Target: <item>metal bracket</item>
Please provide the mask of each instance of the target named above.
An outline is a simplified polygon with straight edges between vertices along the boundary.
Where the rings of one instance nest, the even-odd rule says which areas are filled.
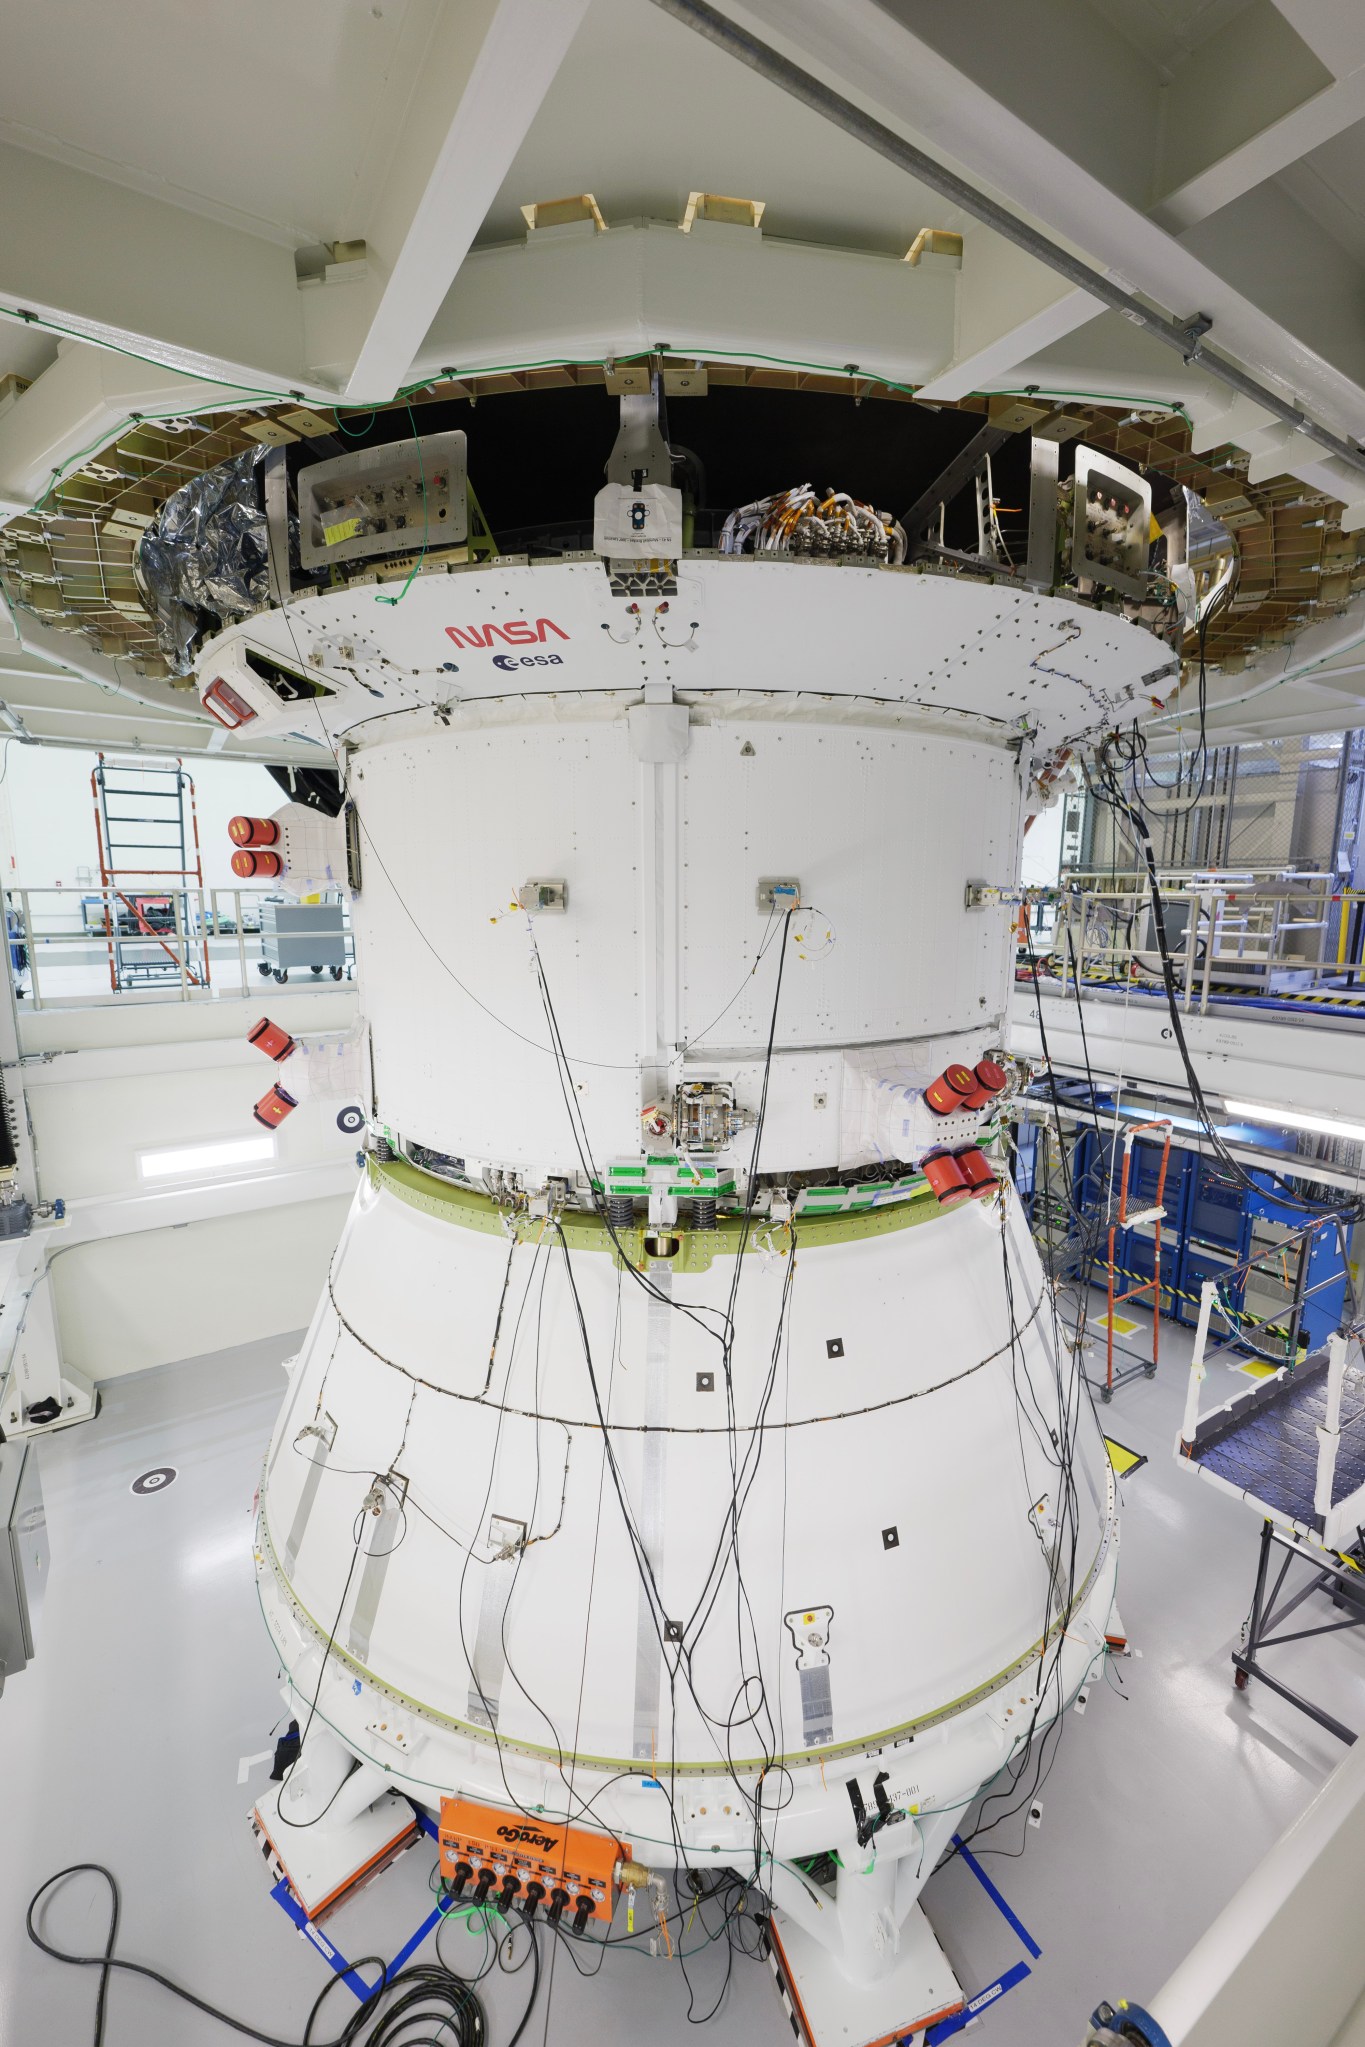
[[[517,899],[519,907],[529,914],[565,914],[567,909],[567,882],[562,879],[533,878],[527,881],[519,891]]]
[[[801,907],[801,886],[800,881],[789,877],[761,877],[757,883],[756,900],[758,909],[769,914],[776,910]]]

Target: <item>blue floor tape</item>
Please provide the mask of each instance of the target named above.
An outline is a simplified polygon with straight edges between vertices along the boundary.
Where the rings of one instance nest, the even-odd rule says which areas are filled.
[[[378,1986],[368,1984],[320,1930],[312,1925],[283,1877],[270,1894],[302,1934],[363,2004]],[[970,1998],[961,2011],[931,2027],[923,2036],[924,2047],[939,2047],[1031,1974],[1028,1963],[1018,1962]],[[953,1836],[953,1846],[1031,1957],[1039,1960],[1042,1951],[961,1838]],[[392,1980],[454,1908],[437,1905],[388,1965],[387,1976]],[[432,1839],[437,1838],[437,1826],[420,1808],[414,1811],[420,1830]]]
[[[961,2011],[931,2028],[924,2037],[926,2047],[935,2047],[962,2031],[983,2011],[1032,1973],[1027,1963],[1020,1961],[984,1989],[973,1996]]]
[[[960,1857],[972,1872],[1027,1951],[1035,1960],[1041,1957],[1041,1949],[1006,1902],[971,1851],[959,1837],[953,1836],[953,1844]]]
[[[933,2026],[924,2034],[924,2047],[937,2047],[962,2031],[978,2016],[1032,1974],[1028,1962],[1019,1961],[969,1999],[961,2011]],[[954,1835],[953,1846],[1033,1960],[1039,1960],[1042,1951],[961,1838]]]
[[[317,1927],[311,1924],[284,1877],[272,1889],[273,1898],[301,1933],[362,2003],[372,1995],[379,1982],[369,1984]],[[448,1907],[436,1906],[387,1966],[387,1979],[392,1980],[445,1918],[460,1908],[453,1903]],[[437,1836],[436,1825],[427,1814],[415,1808],[415,1817],[421,1832],[434,1840]]]

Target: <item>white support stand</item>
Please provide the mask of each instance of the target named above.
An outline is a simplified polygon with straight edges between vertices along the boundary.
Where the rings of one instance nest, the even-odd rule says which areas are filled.
[[[1343,1334],[1337,1331],[1330,1336],[1328,1344],[1328,1381],[1324,1422],[1317,1427],[1318,1449],[1314,1502],[1315,1511],[1325,1519],[1331,1512],[1336,1463],[1340,1437],[1340,1411],[1348,1345]]]
[[[1215,1300],[1215,1282],[1206,1279],[1202,1284],[1199,1313],[1192,1354],[1180,1440],[1176,1448],[1187,1451],[1193,1447],[1199,1411],[1200,1388],[1207,1377],[1205,1354],[1211,1316]]]
[[[773,1906],[767,1941],[768,1957],[793,2026],[809,2047],[879,2047],[918,2033],[962,2008],[965,1996],[919,1904],[904,1902],[918,1890],[917,1871],[933,1861],[942,1842],[927,1843],[917,1820],[907,1817],[861,1848],[851,1832],[839,1845],[840,1867],[832,1896],[788,1865],[774,1864],[769,1878]]]
[[[318,1920],[362,1883],[384,1869],[418,1832],[411,1805],[387,1787],[386,1773],[371,1764],[353,1768],[354,1758],[321,1722],[314,1722],[296,1765],[252,1809],[251,1820],[269,1864],[285,1877],[310,1921]]]
[[[99,1395],[91,1379],[63,1362],[50,1271],[53,1256],[62,1249],[63,1230],[38,1223],[29,1236],[0,1243],[0,1430],[10,1439],[40,1436],[90,1419],[98,1412]]]
[[[774,1910],[767,1933],[768,1957],[788,2014],[800,2039],[810,2047],[879,2047],[908,2038],[961,2009],[965,1996],[919,1904],[914,1905],[900,1929],[889,1967],[872,1982],[851,1980],[817,1939],[779,1910]]]

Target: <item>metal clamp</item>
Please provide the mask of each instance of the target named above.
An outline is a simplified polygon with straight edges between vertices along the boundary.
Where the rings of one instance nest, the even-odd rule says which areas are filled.
[[[1121,2000],[1117,2010],[1107,2002],[1101,2003],[1091,2017],[1091,2029],[1085,2047],[1133,2047],[1172,2047],[1169,2036],[1154,2018],[1143,2008],[1127,2000]]]

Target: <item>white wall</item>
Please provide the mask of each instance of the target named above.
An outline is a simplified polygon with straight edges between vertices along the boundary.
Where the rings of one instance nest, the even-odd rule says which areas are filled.
[[[70,912],[53,896],[39,896],[32,907],[39,927],[80,924],[77,897],[98,884],[98,856],[91,776],[98,756],[81,750],[8,744],[0,797],[0,860],[7,886],[46,890],[58,885],[74,899]],[[206,887],[233,887],[227,821],[238,812],[269,816],[287,800],[263,765],[225,760],[194,762],[192,774]],[[159,802],[151,808],[168,811],[173,807]]]
[[[150,1191],[138,1165],[140,1152],[228,1140],[274,1136],[276,1166],[284,1171],[354,1156],[358,1140],[342,1134],[335,1121],[340,1101],[306,1100],[272,1133],[265,1132],[252,1116],[252,1104],[266,1093],[277,1073],[265,1057],[253,1054],[253,1062],[89,1079],[73,1077],[63,1085],[30,1088],[28,1097],[42,1199],[74,1201]],[[66,1062],[79,1069],[80,1059]]]
[[[312,1318],[350,1201],[342,1196],[80,1245],[54,1263],[52,1279],[63,1355],[67,1362],[99,1381],[304,1328]]]
[[[253,998],[203,1008],[192,1005],[52,1011],[20,1018],[28,1060],[22,1071],[43,1199],[65,1198],[73,1228],[90,1225],[82,1205],[111,1203],[115,1219],[129,1214],[122,1204],[204,1186],[205,1180],[147,1182],[139,1171],[139,1152],[264,1134],[250,1112],[277,1076],[290,1078],[246,1042],[245,1034],[264,1006],[286,1028],[304,1036],[350,1029],[356,1013],[353,989],[301,990],[272,989],[268,1006]],[[62,1252],[51,1268],[61,1344],[67,1361],[98,1380],[300,1329],[311,1319],[358,1175],[352,1163],[358,1141],[336,1127],[341,1099],[309,1095],[275,1132],[277,1170],[302,1175],[308,1197],[99,1239]],[[340,1192],[316,1197],[318,1167]],[[241,1182],[237,1199],[256,1199]]]

